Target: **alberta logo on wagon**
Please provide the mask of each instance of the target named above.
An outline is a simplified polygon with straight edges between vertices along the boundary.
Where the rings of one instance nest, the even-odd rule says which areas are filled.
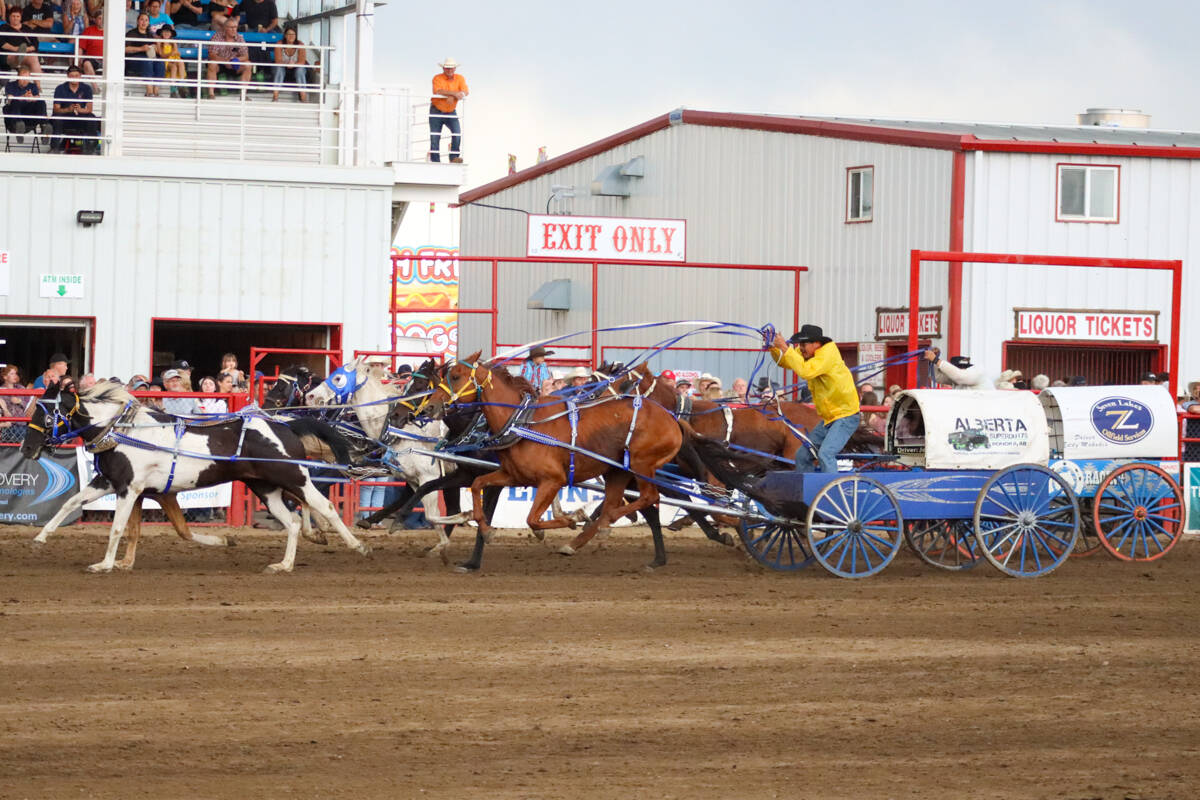
[[[1091,419],[1092,425],[1098,434],[1107,441],[1119,445],[1127,445],[1139,442],[1146,438],[1154,427],[1154,417],[1151,411],[1145,404],[1127,397],[1108,397],[1095,402],[1091,409]]]

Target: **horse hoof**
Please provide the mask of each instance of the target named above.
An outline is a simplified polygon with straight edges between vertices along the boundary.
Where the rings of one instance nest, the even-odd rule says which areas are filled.
[[[328,544],[328,539],[322,534],[315,532],[311,532],[302,534],[304,539],[315,544],[324,545]]]
[[[114,569],[121,571],[130,571],[134,564],[121,561],[114,564]]]
[[[457,565],[453,568],[453,571],[458,574],[473,574],[478,572],[479,567],[477,566],[464,563]]]
[[[366,530],[370,530],[371,526],[369,522],[365,519],[360,519],[355,522],[355,526],[361,529]]]
[[[556,552],[561,555],[566,556],[572,556],[576,554],[576,550],[569,545],[562,545]]]
[[[111,571],[114,565],[101,562],[100,562],[87,566],[87,571],[91,573],[107,573]]]
[[[537,541],[542,542],[545,540],[545,532],[541,530],[535,530],[532,532]]]
[[[643,571],[647,573],[654,573],[660,568],[665,566],[665,563],[656,562],[652,562],[647,564],[643,567]]]
[[[731,535],[727,533],[723,533],[721,541],[724,546],[732,548],[735,547],[736,541]]]
[[[273,563],[264,568],[263,573],[266,574],[291,573],[291,569],[282,563]]]
[[[372,551],[371,547],[365,542],[360,542],[356,549],[358,553],[365,557],[371,556]]]
[[[236,547],[239,543],[237,538],[233,536],[225,536],[224,546],[229,547]]]

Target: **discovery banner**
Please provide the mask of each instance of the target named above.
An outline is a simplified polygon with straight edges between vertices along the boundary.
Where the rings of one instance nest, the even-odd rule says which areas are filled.
[[[40,526],[48,522],[64,503],[79,491],[79,482],[75,448],[64,448],[54,451],[45,451],[37,461],[24,459],[18,447],[0,447],[0,524],[8,524]],[[64,524],[76,522],[82,513],[77,510],[65,520]]]

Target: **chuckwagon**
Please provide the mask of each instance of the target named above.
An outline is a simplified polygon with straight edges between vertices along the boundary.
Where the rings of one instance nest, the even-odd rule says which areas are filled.
[[[903,392],[888,415],[885,458],[846,474],[772,472],[752,489],[754,513],[739,524],[743,543],[754,558],[775,569],[799,569],[814,560],[836,576],[865,577],[883,569],[897,555],[903,538],[923,561],[940,568],[956,570],[971,568],[982,558],[1014,578],[1048,574],[1071,556],[1103,547],[1118,558],[1145,561],[1168,553],[1182,533],[1182,494],[1171,475],[1178,446],[1174,409],[1168,393],[1158,386],[1060,388],[1043,392],[918,390]]]

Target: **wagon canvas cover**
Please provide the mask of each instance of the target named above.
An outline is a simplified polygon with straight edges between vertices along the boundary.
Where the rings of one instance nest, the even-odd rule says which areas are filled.
[[[1022,463],[1046,464],[1050,458],[1045,415],[1035,394],[1017,391],[913,390],[904,392],[890,413],[888,428],[888,451],[901,454],[903,461],[935,469],[962,469],[991,470]],[[919,411],[922,436],[914,436],[912,432],[917,424],[914,409]]]
[[[1052,447],[1058,456],[1067,459],[1093,459],[1176,458],[1178,454],[1178,421],[1174,402],[1166,389],[1160,386],[1126,386],[1050,387],[1039,396],[1049,422]]]

